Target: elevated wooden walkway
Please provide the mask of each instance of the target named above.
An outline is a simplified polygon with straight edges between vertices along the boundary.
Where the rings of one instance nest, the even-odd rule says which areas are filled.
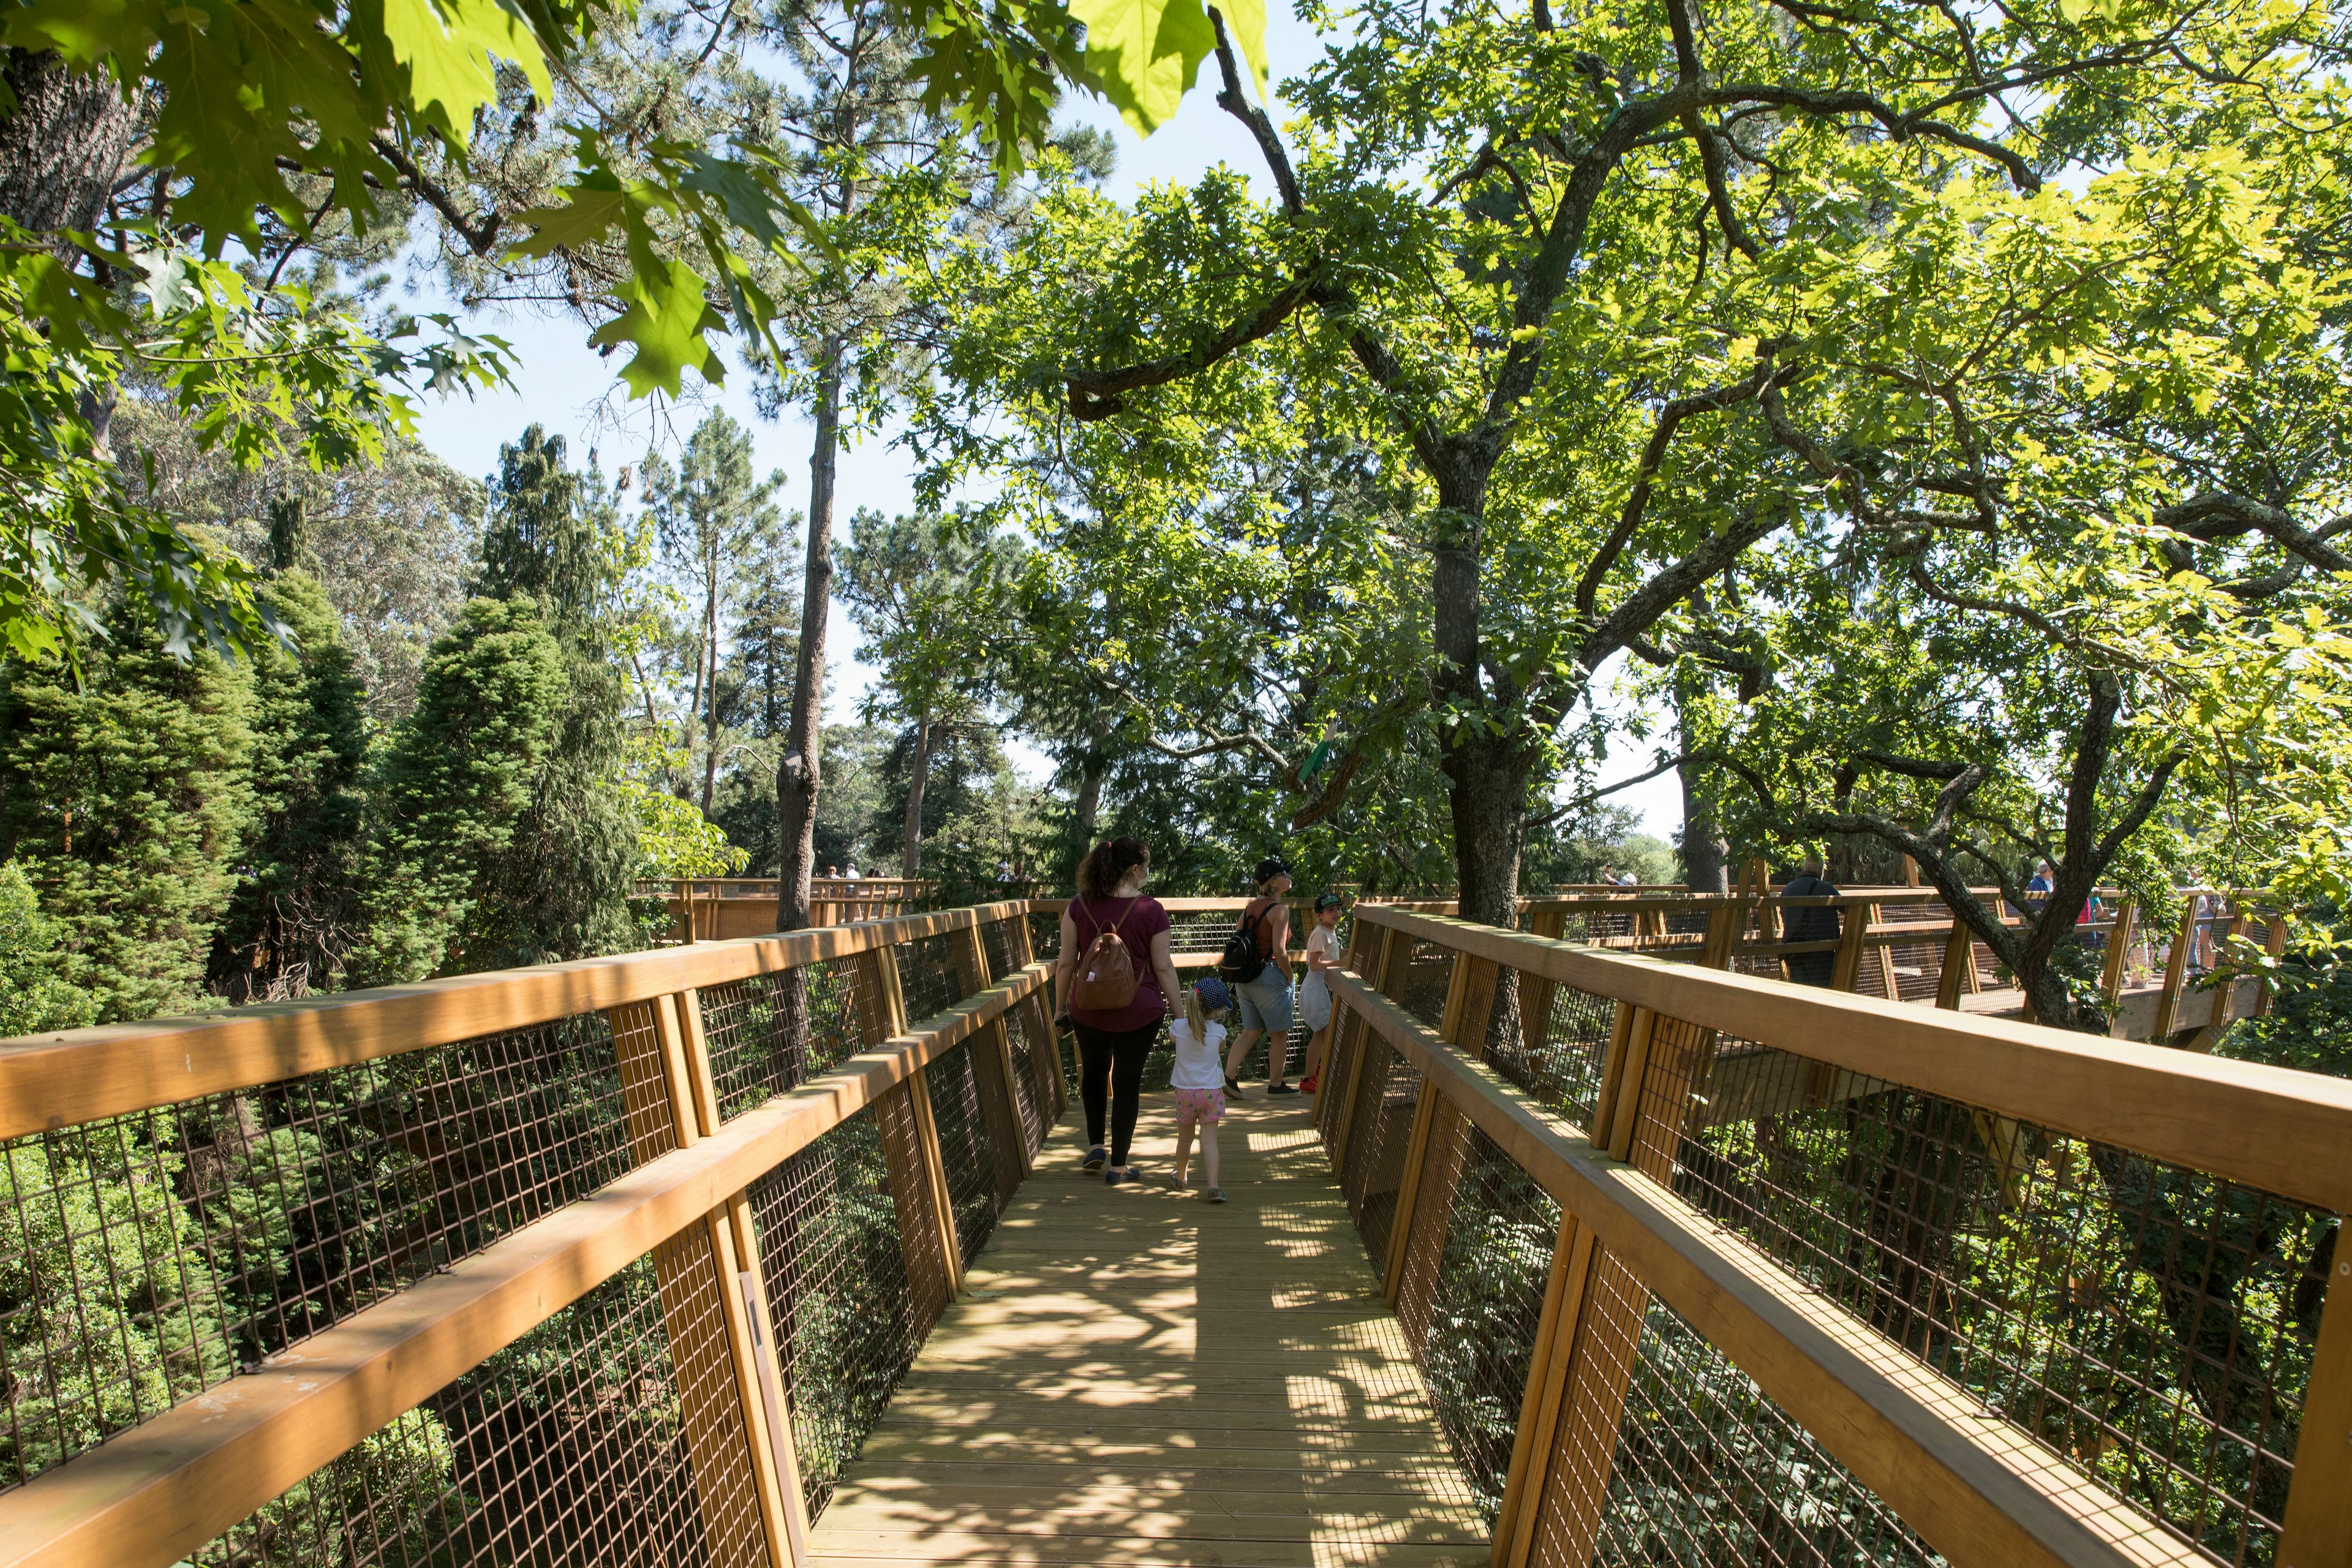
[[[1307,1097],[1266,1102],[1255,1089],[1229,1111],[1222,1141],[1228,1205],[1208,1205],[1171,1187],[1172,1096],[1147,1094],[1136,1147],[1147,1183],[1112,1190],[1077,1171],[1084,1122],[1075,1104],[967,1276],[966,1296],[947,1313],[810,1537],[811,1556],[831,1568],[906,1563],[1201,1564],[1287,1568],[1376,1562],[1484,1568],[1490,1536],[1435,1426],[1418,1371],[1317,1142]]]

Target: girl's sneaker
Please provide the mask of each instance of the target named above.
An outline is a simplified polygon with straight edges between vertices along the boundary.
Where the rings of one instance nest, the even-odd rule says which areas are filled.
[[[1123,1167],[1113,1167],[1108,1170],[1105,1179],[1107,1185],[1115,1186],[1138,1183],[1142,1179],[1139,1167],[1129,1165]]]
[[[1318,1093],[1319,1075],[1308,1075],[1301,1079],[1297,1087],[1301,1092],[1308,1094]]]
[[[1082,1171],[1094,1171],[1103,1167],[1107,1160],[1107,1151],[1104,1146],[1098,1144],[1091,1146],[1082,1162]]]
[[[1227,1200],[1227,1196],[1223,1187],[1211,1187],[1203,1194],[1204,1201],[1213,1204],[1224,1204]]]

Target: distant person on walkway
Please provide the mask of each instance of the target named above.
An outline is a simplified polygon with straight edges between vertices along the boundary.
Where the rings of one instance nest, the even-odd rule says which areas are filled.
[[[1140,892],[1150,869],[1149,849],[1139,839],[1124,836],[1099,844],[1081,861],[1076,873],[1076,894],[1062,914],[1055,980],[1059,1017],[1075,1028],[1081,1058],[1081,1089],[1089,1147],[1082,1169],[1104,1168],[1107,1184],[1116,1185],[1140,1180],[1140,1172],[1127,1163],[1137,1118],[1142,1068],[1155,1046],[1171,998],[1181,995],[1171,958],[1170,920],[1162,905]],[[1075,1005],[1082,962],[1106,932],[1124,950],[1135,983],[1131,998],[1125,1005],[1105,1008]]]
[[[2025,889],[2025,903],[2028,913],[2036,919],[2040,916],[2054,889],[2054,879],[2050,863],[2045,859],[2038,859]]]
[[[1287,1082],[1288,1037],[1294,1016],[1288,936],[1290,913],[1283,899],[1293,884],[1290,868],[1278,857],[1267,857],[1255,870],[1259,895],[1246,907],[1236,932],[1251,933],[1261,966],[1254,977],[1223,974],[1239,999],[1242,1030],[1226,1059],[1223,1088],[1230,1095],[1241,1096],[1239,1074],[1261,1036],[1270,1039],[1266,1095],[1293,1095],[1300,1092]]]
[[[845,879],[853,882],[859,879],[860,875],[853,861],[847,868],[845,873]]]
[[[1223,1204],[1227,1197],[1220,1184],[1220,1160],[1217,1127],[1224,1108],[1220,1050],[1227,1033],[1223,1021],[1233,1000],[1223,981],[1211,975],[1186,990],[1183,1015],[1170,1025],[1175,1059],[1171,1079],[1178,1121],[1171,1184],[1180,1191],[1186,1186],[1190,1146],[1197,1128],[1200,1139],[1205,1202]]]
[[[1836,907],[1810,906],[1788,910],[1783,922],[1784,939],[1790,943],[1834,942],[1842,938],[1842,916]],[[1834,951],[1819,951],[1788,955],[1784,960],[1788,978],[1794,983],[1819,987],[1832,984],[1836,963]],[[1841,889],[1824,876],[1824,863],[1819,856],[1805,858],[1798,874],[1780,889],[1782,896],[1791,898],[1837,897]]]
[[[837,865],[832,865],[827,868],[824,873],[825,879],[839,879],[839,868]]]
[[[1344,912],[1344,900],[1335,892],[1319,894],[1314,905],[1316,923],[1307,935],[1304,949],[1307,973],[1299,989],[1298,1007],[1302,1022],[1312,1031],[1298,1087],[1302,1092],[1316,1093],[1333,1018],[1333,999],[1329,989],[1328,972],[1344,967],[1345,956],[1336,931]]]

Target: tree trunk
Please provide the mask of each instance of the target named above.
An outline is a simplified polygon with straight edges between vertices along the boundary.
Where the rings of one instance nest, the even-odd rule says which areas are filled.
[[[1515,737],[1495,737],[1477,725],[1456,732],[1445,757],[1459,883],[1459,915],[1464,919],[1510,929],[1516,924],[1517,883],[1523,844],[1528,784],[1533,759]]]
[[[904,876],[910,879],[920,875],[922,838],[922,806],[930,754],[932,728],[928,710],[918,716],[910,766],[908,794],[904,818],[902,860]]]
[[[102,73],[73,75],[57,54],[11,48],[0,71],[16,100],[15,110],[0,122],[0,213],[36,233],[96,228],[130,155],[142,117],[135,104],[126,102],[112,80]]]
[[[1066,881],[1074,888],[1077,865],[1093,847],[1097,827],[1103,784],[1108,772],[1108,763],[1100,752],[1111,728],[1097,713],[1087,723],[1088,743],[1080,760],[1080,780],[1074,807],[1071,833],[1073,843],[1063,872]]]
[[[814,426],[802,621],[786,746],[779,769],[778,792],[781,820],[778,931],[802,930],[809,923],[814,825],[819,795],[824,645],[830,605],[831,554],[830,537],[835,499],[841,388],[841,344],[824,343],[814,402]]]
[[[1687,889],[1696,892],[1722,894],[1729,891],[1727,870],[1728,847],[1716,819],[1713,791],[1708,782],[1698,776],[1701,764],[1685,762],[1677,768],[1682,792],[1685,823],[1681,847]]]

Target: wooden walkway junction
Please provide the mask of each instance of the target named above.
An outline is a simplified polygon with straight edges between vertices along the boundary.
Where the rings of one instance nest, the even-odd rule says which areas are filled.
[[[1960,938],[1872,944],[1892,918],[1851,921],[1836,962],[1889,983],[1812,989],[1769,977],[1769,909],[1532,910],[1516,931],[1397,904],[1356,909],[1319,1095],[1239,1105],[1224,1136],[1226,1205],[1078,1176],[1075,1063],[1045,999],[1058,904],[1022,900],[0,1043],[0,1568],[847,1568],[854,1563],[1654,1565],[2347,1568],[2352,1550],[2352,1082],[1971,1013]],[[1230,907],[1179,910],[1188,964],[1213,949]],[[1932,999],[1906,995],[1906,947],[1950,952]],[[1170,1096],[1148,1095],[1140,1161],[1166,1172]],[[2182,919],[2170,951],[2186,971],[2199,919],[2260,919],[2244,899]]]
[[[1489,1536],[1433,1415],[1420,1373],[1318,1148],[1308,1101],[1249,1098],[1231,1107],[1221,1137],[1227,1205],[1203,1203],[1196,1159],[1189,1192],[1168,1185],[1174,1136],[1166,1094],[1148,1107],[1134,1151],[1148,1182],[1114,1189],[1077,1169],[1085,1128],[1075,1108],[966,1278],[966,1295],[943,1319],[809,1538],[813,1557],[836,1568],[914,1563],[1197,1564],[1282,1568],[1374,1562],[1486,1568]]]

